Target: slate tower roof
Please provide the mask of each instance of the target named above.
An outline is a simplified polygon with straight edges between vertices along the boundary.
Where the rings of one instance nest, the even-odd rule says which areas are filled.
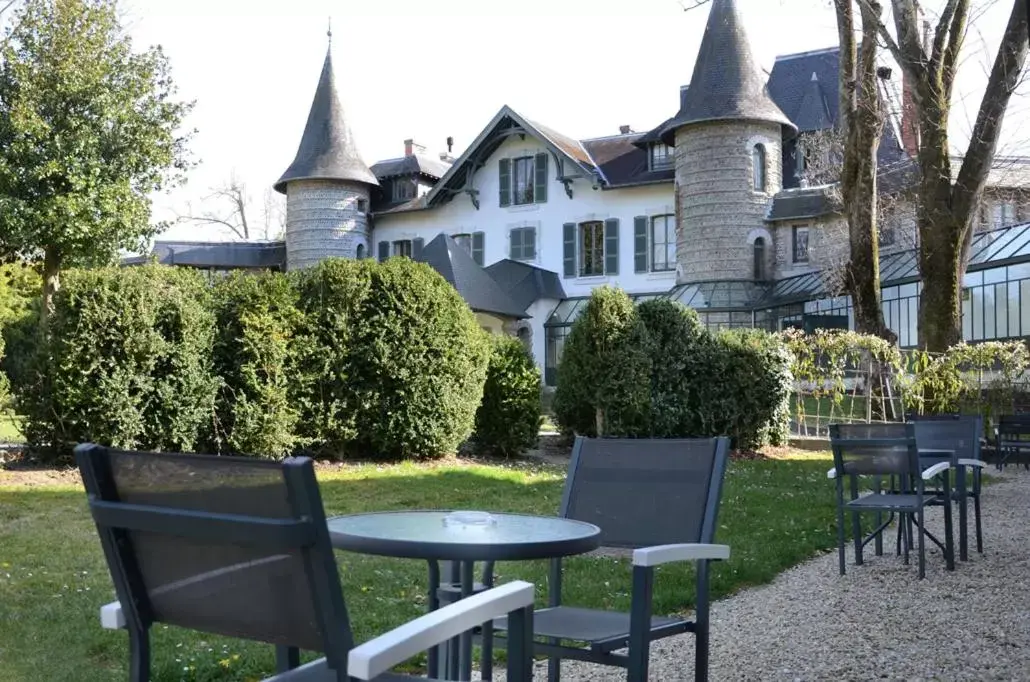
[[[378,186],[378,181],[360,156],[344,114],[335,83],[330,48],[327,52],[306,124],[295,159],[273,187],[283,194],[289,181],[304,179],[344,180]]]
[[[683,94],[680,111],[662,130],[662,139],[668,144],[674,144],[675,130],[687,124],[709,121],[732,120],[754,120],[778,123],[796,130],[795,126],[770,97],[766,76],[753,57],[749,41],[735,0],[713,0],[707,24],[695,64],[690,86]]]

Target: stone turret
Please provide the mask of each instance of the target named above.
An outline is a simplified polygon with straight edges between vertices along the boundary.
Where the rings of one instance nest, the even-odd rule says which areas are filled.
[[[336,89],[330,49],[327,53],[306,124],[295,159],[273,187],[287,196],[286,242],[287,270],[307,267],[331,256],[358,258],[371,256],[369,237],[368,214],[371,188],[379,184],[358,152]]]
[[[771,197],[782,188],[781,147],[784,126],[796,131],[796,127],[772,100],[767,89],[767,78],[754,59],[735,0],[713,0],[693,74],[678,114],[662,129],[662,140],[675,147],[675,169],[677,212],[677,280],[681,283],[714,280],[751,280],[755,275],[754,242],[756,235],[767,235],[763,225]]]

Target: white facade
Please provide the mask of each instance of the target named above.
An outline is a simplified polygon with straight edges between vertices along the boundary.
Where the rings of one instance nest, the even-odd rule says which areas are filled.
[[[460,193],[441,206],[409,212],[377,214],[371,238],[373,253],[378,253],[378,244],[422,239],[426,244],[442,232],[453,237],[482,232],[482,263],[484,267],[514,255],[519,260],[559,274],[568,297],[589,296],[594,288],[605,285],[617,286],[630,293],[668,292],[675,284],[675,211],[673,182],[606,190],[594,189],[590,180],[578,177],[571,184],[573,198],[568,197],[563,184],[556,179],[553,157],[543,143],[527,135],[524,140],[512,135],[489,157],[473,177],[471,188],[478,191],[479,210],[475,208],[468,194]],[[501,159],[534,158],[543,153],[548,154],[546,202],[500,206],[500,163]],[[649,231],[656,217],[669,216],[671,241],[669,269],[655,271],[650,267],[655,259],[648,258],[648,272],[637,272],[634,222],[641,216],[648,218]],[[583,275],[584,230],[595,229],[597,223],[607,227],[617,220],[617,271]],[[526,313],[531,315],[532,347],[539,367],[544,363],[544,323],[558,301],[535,302]],[[565,227],[568,223],[576,225],[576,276],[566,276]],[[512,230],[522,230],[520,236],[533,235],[532,258],[511,251]],[[604,241],[604,258],[611,256],[610,241]],[[593,228],[580,227],[585,223],[595,223]]]

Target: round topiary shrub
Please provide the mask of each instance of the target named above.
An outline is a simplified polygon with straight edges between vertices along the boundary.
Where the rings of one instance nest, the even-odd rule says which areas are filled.
[[[329,259],[299,275],[300,306],[305,315],[299,350],[299,383],[302,435],[310,437],[312,448],[327,454],[393,458],[431,458],[453,453],[472,433],[476,411],[481,401],[489,354],[487,335],[480,328],[473,313],[453,287],[429,266],[400,257],[383,262]]]
[[[713,343],[712,338],[694,310],[670,299],[654,299],[641,303],[636,309],[647,331],[649,341],[648,350],[651,360],[651,376],[650,420],[651,436],[659,438],[686,437],[695,436],[703,432],[702,413],[705,408],[703,400],[704,384]]]
[[[181,268],[149,265],[141,267],[67,271],[54,301],[55,309],[50,318],[47,339],[34,364],[33,376],[17,386],[16,405],[26,418],[24,431],[33,450],[43,457],[65,457],[76,443],[90,441],[123,448],[180,451],[193,451],[201,431],[211,421],[218,384],[210,365],[215,322],[210,309],[208,287],[200,274]]]
[[[209,438],[211,450],[276,458],[286,456],[293,450],[296,439],[294,432],[299,413],[291,396],[294,377],[294,336],[301,316],[297,308],[297,291],[285,275],[275,272],[258,274],[235,272],[217,282],[212,296],[216,327],[213,351],[213,368],[222,381],[216,404],[216,417]]]
[[[503,456],[517,455],[536,446],[541,422],[540,373],[531,355],[518,339],[508,336],[492,336],[492,347],[482,399],[475,418],[475,438],[477,447],[482,451]]]
[[[576,321],[565,343],[558,369],[558,377],[553,406],[556,418],[563,432],[594,436],[641,436],[649,433],[651,359],[648,350],[647,331],[628,295],[620,289],[602,287],[594,290],[584,311]]]

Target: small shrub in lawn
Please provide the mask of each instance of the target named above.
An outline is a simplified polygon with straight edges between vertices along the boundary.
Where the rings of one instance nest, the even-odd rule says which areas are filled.
[[[558,370],[558,382],[553,405],[556,417],[563,431],[586,435],[623,436],[644,435],[649,431],[651,357],[648,352],[647,331],[632,301],[623,290],[607,287],[602,287],[594,290],[585,310],[575,322],[565,344]]]
[[[212,297],[216,327],[213,351],[213,366],[222,383],[216,404],[216,421],[209,437],[211,450],[278,458],[289,454],[294,448],[298,412],[291,394],[294,377],[294,336],[301,316],[297,308],[297,293],[290,279],[277,272],[258,274],[236,272],[220,280],[214,287]]]
[[[541,421],[541,384],[539,371],[531,355],[520,341],[511,336],[492,336],[492,346],[482,401],[476,413],[475,430],[476,444],[480,450],[504,456],[518,455],[537,444]]]
[[[329,259],[299,275],[300,307],[305,316],[299,346],[298,389],[302,435],[310,439],[313,448],[329,454],[411,458],[436,457],[451,453],[473,432],[475,414],[481,400],[489,354],[488,342],[473,313],[454,288],[429,266],[402,257],[383,262]]]
[[[149,265],[141,267],[67,271],[54,299],[55,309],[49,321],[49,340],[37,357],[32,378],[17,387],[16,406],[26,416],[24,432],[31,446],[42,456],[65,456],[73,445],[86,440],[123,448],[192,451],[212,415],[218,383],[210,365],[214,327],[207,285],[200,274],[183,268]]]

